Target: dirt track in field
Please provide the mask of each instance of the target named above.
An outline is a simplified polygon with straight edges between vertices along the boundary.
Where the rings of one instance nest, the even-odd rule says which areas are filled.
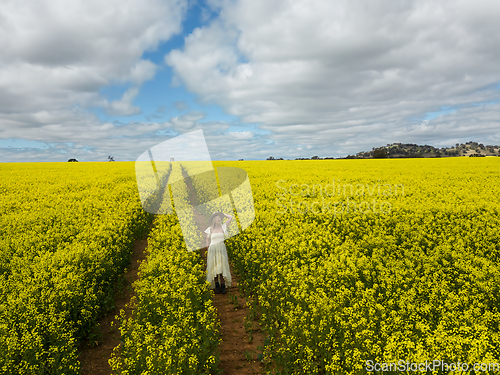
[[[235,272],[230,259],[232,283],[226,294],[214,294],[213,303],[217,311],[221,326],[221,335],[222,341],[218,349],[220,360],[220,369],[223,375],[237,375],[264,374],[264,366],[257,360],[258,346],[263,345],[264,335],[260,328],[257,315],[253,321],[252,340],[249,340],[250,335],[245,328],[245,318],[249,312],[249,308],[246,304],[247,300],[239,288],[239,277]],[[135,294],[131,285],[138,277],[140,263],[146,260],[147,234],[146,238],[135,240],[130,266],[125,275],[125,286],[117,293],[114,309],[99,322],[99,330],[96,340],[98,344],[92,347],[87,343],[80,349],[81,375],[111,375],[111,370],[108,361],[114,348],[119,345],[120,334],[115,317],[122,308],[129,317],[131,312],[127,305]],[[206,218],[194,209],[194,216],[200,231],[204,231],[208,226]],[[191,203],[194,208],[197,204],[196,194],[188,177],[186,181],[190,190]],[[201,260],[206,270],[207,251],[204,241],[200,244]],[[110,324],[115,320],[113,328]],[[237,225],[235,219],[233,225]]]
[[[80,351],[79,359],[81,363],[81,375],[111,375],[111,370],[108,361],[114,348],[120,344],[119,322],[115,321],[115,317],[123,308],[129,318],[131,314],[131,310],[127,305],[135,294],[131,284],[138,279],[138,272],[140,264],[146,260],[147,235],[146,233],[145,238],[136,240],[134,244],[133,251],[128,269],[124,276],[125,280],[123,287],[119,290],[116,296],[114,309],[99,321],[99,329],[97,338],[98,346],[88,347],[89,343],[85,343],[86,347],[82,348]],[[154,221],[150,226],[150,231],[154,224]],[[114,327],[110,326],[114,320]]]
[[[264,368],[260,361],[257,360],[258,346],[263,345],[264,339],[264,335],[260,328],[257,317],[253,322],[252,340],[248,341],[250,336],[245,329],[245,318],[249,312],[249,308],[246,304],[246,300],[239,288],[239,276],[235,273],[231,260],[229,260],[232,280],[232,285],[228,290],[226,294],[214,294],[213,299],[213,303],[217,311],[221,326],[221,335],[222,341],[219,347],[220,365],[220,370],[223,370],[222,375],[239,375],[262,374]],[[188,176],[184,174],[185,180],[190,190],[190,196],[191,204],[194,208],[194,217],[200,232],[203,232],[208,226],[207,219],[195,209],[198,203],[194,189]],[[204,241],[200,244],[201,252],[201,259],[206,270],[207,252]],[[237,304],[231,301],[231,296],[236,297]],[[234,219],[232,225],[238,225]]]

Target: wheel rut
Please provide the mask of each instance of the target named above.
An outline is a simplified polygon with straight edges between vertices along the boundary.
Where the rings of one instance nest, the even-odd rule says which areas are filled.
[[[213,304],[217,311],[221,327],[220,332],[222,341],[218,348],[220,360],[221,375],[239,375],[264,374],[264,367],[257,358],[258,346],[263,345],[265,336],[260,327],[257,316],[250,322],[246,324],[246,318],[250,313],[249,300],[240,289],[239,284],[240,276],[235,272],[231,259],[229,261],[232,279],[232,285],[225,294],[213,294]],[[203,232],[208,226],[206,219],[196,208],[198,204],[195,191],[188,176],[183,171],[193,209],[193,215],[199,231]],[[206,270],[207,261],[207,250],[204,239],[200,244],[201,262]]]
[[[136,295],[131,285],[138,279],[138,272],[141,263],[146,260],[147,236],[154,224],[154,221],[149,224],[149,229],[142,239],[135,240],[132,253],[129,267],[123,276],[123,283],[116,294],[114,308],[99,320],[99,325],[97,334],[94,342],[86,341],[81,348],[79,354],[79,360],[81,364],[81,375],[110,375],[112,370],[108,362],[115,347],[119,345],[121,336],[119,329],[119,322],[115,320],[115,316],[118,315],[122,308],[125,312],[127,317],[131,317],[131,309],[129,305],[131,298]]]

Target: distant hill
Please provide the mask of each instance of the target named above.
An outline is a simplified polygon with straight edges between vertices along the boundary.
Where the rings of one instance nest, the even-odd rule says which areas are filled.
[[[432,146],[426,145],[395,143],[373,149],[367,152],[360,152],[355,155],[350,155],[345,158],[363,159],[368,158],[429,158],[442,157],[479,156],[499,156],[500,146],[485,145],[471,141],[464,144],[460,144],[456,143],[455,146],[438,148]]]
[[[322,158],[315,156],[308,158],[297,158],[294,160],[314,160],[337,159],[361,159],[384,158],[430,158],[443,157],[494,156],[500,156],[500,146],[486,145],[471,141],[464,144],[460,144],[456,143],[455,146],[439,148],[427,145],[408,144],[398,143],[388,144],[385,146],[374,148],[370,151],[366,151],[360,152],[355,155],[348,155],[347,157],[339,158],[328,157]],[[283,160],[283,158],[275,158],[272,156],[266,160]]]

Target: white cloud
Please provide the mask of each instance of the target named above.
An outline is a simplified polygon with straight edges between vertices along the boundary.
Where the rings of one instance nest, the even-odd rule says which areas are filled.
[[[132,105],[141,85],[155,76],[156,66],[152,62],[141,59],[142,54],[157,47],[158,43],[181,31],[181,21],[187,5],[187,0],[113,0],[109,1],[85,0],[29,0],[21,2],[5,0],[0,9],[0,92],[0,139],[12,134],[20,138],[29,135],[25,132],[48,123],[55,127],[60,126],[64,127],[72,125],[77,130],[81,120],[78,116],[74,117],[72,108],[76,106],[81,108],[102,107],[111,114],[120,115],[138,114],[141,109]],[[116,83],[132,85],[121,98],[110,103],[99,95],[100,88]]]
[[[432,132],[436,127],[436,126],[435,122],[434,122],[430,124],[428,120],[425,120],[421,123],[412,125],[411,128],[408,128],[407,131],[415,132],[424,133]]]
[[[253,138],[255,134],[252,132],[246,131],[242,131],[244,132],[230,132],[228,133],[236,139],[249,139]]]
[[[195,130],[195,127],[198,127],[198,121],[204,118],[207,115],[203,112],[193,111],[181,116],[171,118],[169,121],[172,129],[178,132],[183,133],[189,132]]]
[[[172,107],[187,113],[164,122],[118,124],[102,121],[85,109],[98,106],[111,115],[132,115],[142,113],[137,104],[144,82],[153,79],[159,67],[141,56],[180,31],[188,0],[128,0],[96,1],[28,0],[23,2],[4,0],[0,12],[0,139],[35,139],[39,142],[56,145],[37,155],[37,149],[0,150],[0,160],[11,160],[22,153],[24,160],[60,160],[63,151],[94,160],[112,153],[119,160],[131,160],[165,136],[203,128],[209,145],[219,157],[234,159],[264,159],[271,155],[277,158],[343,156],[393,142],[449,144],[481,138],[482,143],[499,143],[500,104],[490,103],[499,99],[500,69],[497,64],[500,54],[496,41],[500,4],[493,0],[433,2],[429,0],[381,0],[365,1],[209,0],[201,15],[202,21],[213,20],[206,26],[196,28],[185,40],[185,48],[167,53],[165,60],[174,70],[173,84],[184,85],[203,103],[215,103],[244,122],[254,123],[271,134],[247,131],[224,133],[235,125],[220,121],[206,121],[207,113],[195,111],[180,96]],[[107,100],[99,95],[101,87],[116,84],[128,88],[120,98]],[[425,122],[425,115],[447,107],[457,109]],[[477,107],[470,103],[491,102]]]
[[[106,103],[104,106],[107,113],[118,116],[124,116],[137,114],[142,112],[139,107],[133,106],[132,102],[139,92],[139,87],[132,87],[125,92],[120,100],[115,100],[110,103]]]
[[[139,60],[130,70],[130,79],[135,85],[140,85],[144,82],[149,80],[153,78],[156,72],[156,65],[151,62],[152,61],[146,60]]]
[[[390,0],[325,2],[321,0],[305,1],[238,0],[234,1],[209,1],[214,11],[220,11],[218,19],[186,36],[184,49],[171,51],[166,57],[166,61],[190,91],[199,95],[202,101],[220,104],[228,113],[239,116],[243,122],[259,123],[261,128],[274,133],[268,138],[288,144],[299,141],[317,147],[341,145],[354,136],[359,141],[350,147],[371,146],[375,141],[385,143],[417,139],[423,135],[440,141],[447,137],[471,136],[489,128],[489,122],[478,119],[474,124],[465,125],[467,132],[458,129],[446,120],[460,117],[470,104],[498,99],[500,91],[494,86],[500,82],[500,50],[494,46],[500,3],[492,0],[480,0],[474,3],[465,0],[436,2],[428,0],[394,2]],[[448,114],[431,121],[429,126],[420,124],[425,113],[438,111],[443,106],[461,106],[453,118]],[[449,134],[443,134],[436,122],[450,129]],[[484,136],[492,138],[497,132],[485,131]],[[485,110],[497,113],[496,107]]]
[[[45,125],[32,130],[31,138],[38,140],[36,145],[31,144],[15,147],[16,143],[27,143],[25,142],[9,142],[10,148],[0,148],[0,160],[7,161],[21,160],[26,161],[65,161],[71,158],[75,158],[81,161],[107,161],[108,155],[113,155],[118,162],[126,160],[135,161],[140,154],[155,145],[169,138],[195,130],[203,129],[208,148],[213,160],[219,160],[236,158],[255,159],[265,158],[273,153],[273,147],[266,144],[266,137],[245,137],[241,138],[232,134],[223,134],[232,124],[221,122],[199,122],[204,118],[204,114],[193,112],[185,116],[174,117],[163,123],[130,123],[117,126],[111,123],[102,123],[94,116],[84,112],[74,113],[72,117],[80,116],[78,124],[66,125]],[[252,132],[234,132],[248,136]],[[16,136],[13,129],[7,136]],[[71,147],[66,143],[71,140]]]

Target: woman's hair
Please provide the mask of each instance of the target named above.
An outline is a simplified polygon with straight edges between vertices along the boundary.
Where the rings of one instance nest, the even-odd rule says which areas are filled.
[[[215,224],[215,220],[217,216],[214,216],[212,219],[212,220],[210,227],[211,232],[214,228]],[[221,221],[222,223],[222,219],[221,217]]]

